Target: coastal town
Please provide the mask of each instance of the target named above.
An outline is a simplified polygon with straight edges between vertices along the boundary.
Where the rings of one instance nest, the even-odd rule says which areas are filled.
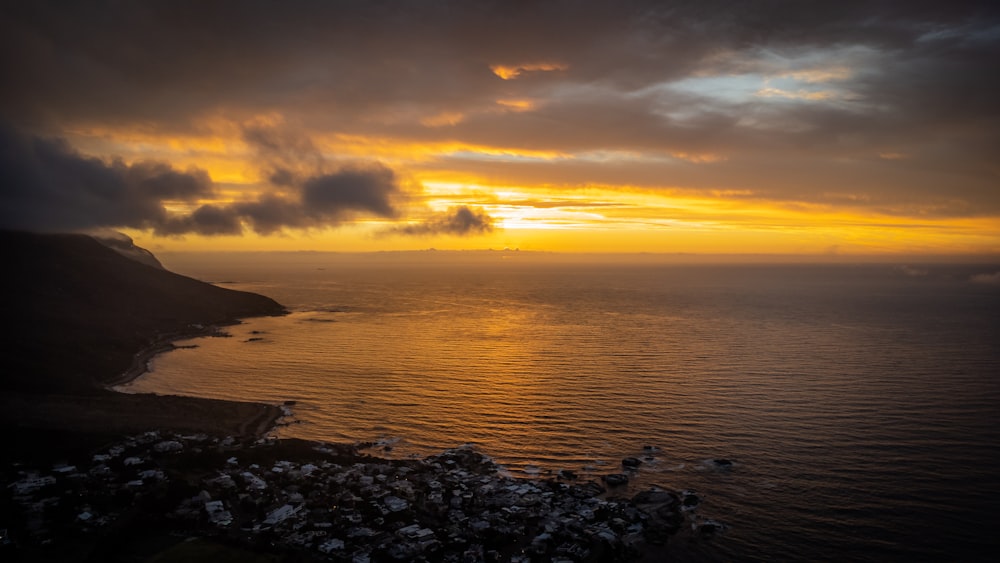
[[[711,542],[727,525],[699,514],[703,500],[695,492],[635,485],[658,451],[653,445],[643,447],[643,458],[626,457],[603,473],[552,469],[517,478],[470,444],[423,458],[389,459],[372,455],[376,444],[330,444],[268,435],[278,425],[288,424],[293,400],[282,405],[168,395],[115,393],[107,389],[143,372],[151,355],[170,347],[178,334],[203,334],[251,315],[281,315],[286,309],[267,297],[217,287],[134,262],[85,235],[49,236],[6,232],[4,248],[21,250],[6,260],[12,271],[21,272],[12,322],[28,332],[7,343],[0,418],[8,433],[0,470],[0,561],[64,562],[107,561],[165,563],[193,561],[275,563],[326,561],[542,562],[655,561],[681,542]],[[81,297],[65,307],[66,279]],[[730,460],[711,460],[720,471],[728,471]]]
[[[50,560],[72,546],[76,560],[96,559],[103,552],[114,560],[114,536],[128,536],[130,529],[158,529],[175,543],[205,538],[258,553],[281,554],[281,561],[484,561],[537,562],[630,561],[655,552],[680,530],[707,540],[725,525],[696,515],[699,498],[695,493],[653,487],[626,499],[615,494],[642,461],[625,458],[622,472],[587,481],[566,470],[544,479],[513,478],[470,444],[423,459],[389,460],[361,453],[365,447],[271,438],[242,441],[236,438],[150,431],[105,446],[85,459],[69,460],[42,468],[12,461],[3,467],[4,487],[2,545],[6,560]]]

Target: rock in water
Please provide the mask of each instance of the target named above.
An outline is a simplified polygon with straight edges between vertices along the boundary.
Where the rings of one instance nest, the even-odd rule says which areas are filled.
[[[610,486],[619,486],[627,484],[629,480],[627,475],[619,473],[617,474],[610,474],[603,477],[604,481]]]
[[[633,457],[627,457],[622,459],[621,463],[623,467],[630,468],[638,468],[643,462],[637,458]]]
[[[684,494],[682,503],[685,508],[693,508],[700,504],[700,497],[696,494],[692,492],[685,492]]]
[[[683,523],[683,517],[680,498],[677,493],[659,488],[653,488],[639,493],[632,498],[632,503],[640,510],[648,515],[647,525],[644,531],[645,538],[650,544],[658,545],[666,542],[669,536],[677,532]]]

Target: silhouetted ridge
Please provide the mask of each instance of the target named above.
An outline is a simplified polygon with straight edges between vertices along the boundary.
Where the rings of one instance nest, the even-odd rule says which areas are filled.
[[[136,353],[165,337],[195,331],[197,326],[232,322],[242,317],[283,314],[283,306],[265,296],[222,288],[129,259],[87,235],[58,235],[0,231],[0,263],[5,271],[4,298],[9,303],[6,335],[0,348],[0,388],[55,393],[91,389],[118,377],[130,366]]]
[[[149,251],[143,248],[136,246],[131,238],[123,233],[112,231],[101,231],[88,233],[99,242],[128,258],[160,269],[165,269],[156,257]]]

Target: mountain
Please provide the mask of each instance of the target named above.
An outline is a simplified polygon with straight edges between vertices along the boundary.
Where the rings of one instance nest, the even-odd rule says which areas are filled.
[[[2,268],[6,329],[0,343],[0,390],[35,393],[101,393],[101,386],[120,377],[132,364],[138,352],[166,338],[195,332],[199,326],[229,323],[243,317],[284,314],[284,307],[266,296],[222,288],[162,269],[151,253],[129,244],[114,249],[90,236],[77,234],[42,234],[0,231],[0,264]]]
[[[128,236],[122,233],[114,231],[99,231],[88,233],[99,242],[128,258],[163,270],[164,268],[157,258],[149,251],[135,245],[133,240]]]

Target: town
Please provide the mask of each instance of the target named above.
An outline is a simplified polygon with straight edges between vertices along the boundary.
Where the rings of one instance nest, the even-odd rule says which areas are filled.
[[[682,527],[700,537],[710,537],[724,525],[693,515],[700,499],[692,492],[650,488],[627,499],[614,496],[615,485],[627,481],[627,473],[609,474],[602,482],[578,480],[570,471],[549,478],[529,480],[508,476],[489,458],[468,444],[425,459],[388,460],[360,453],[364,447],[272,438],[243,442],[235,438],[146,432],[109,445],[88,458],[42,468],[16,462],[4,467],[5,486],[3,549],[15,554],[59,553],[60,546],[76,546],[74,553],[115,550],[111,538],[137,523],[187,538],[212,538],[259,552],[283,554],[284,560],[383,561],[487,561],[534,562],[631,561],[663,544]]]

